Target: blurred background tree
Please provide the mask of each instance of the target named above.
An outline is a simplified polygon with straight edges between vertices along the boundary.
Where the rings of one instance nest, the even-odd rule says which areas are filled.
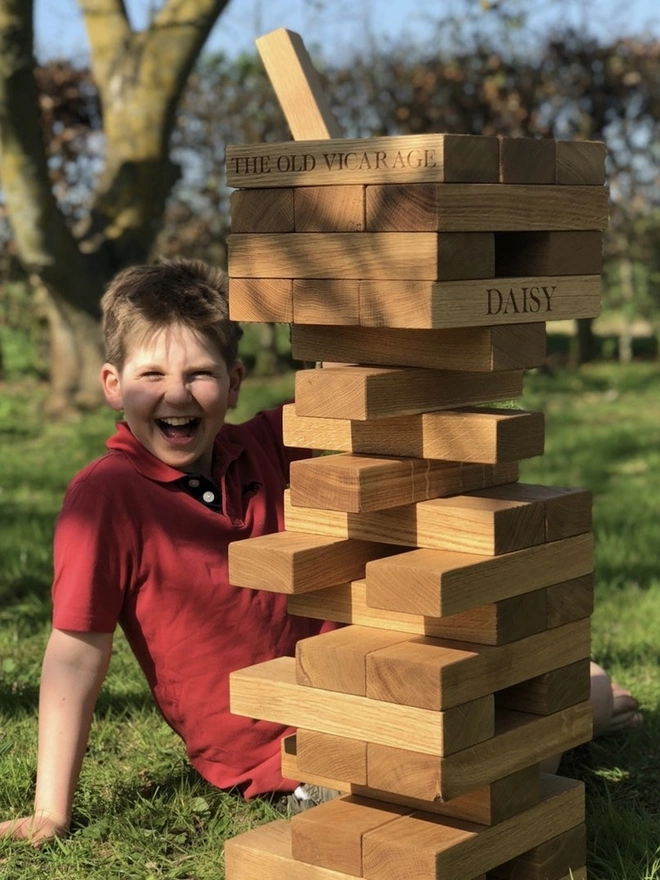
[[[95,324],[99,295],[110,277],[122,266],[158,254],[196,256],[225,266],[230,197],[223,177],[226,144],[286,140],[290,136],[256,51],[234,57],[201,51],[206,34],[226,4],[220,0],[169,0],[154,11],[148,29],[138,34],[129,29],[120,0],[99,0],[85,5],[91,53],[91,70],[63,60],[36,67],[31,55],[29,1],[0,0],[0,121],[5,154],[0,174],[4,197],[0,242],[5,280],[26,272],[37,292],[35,299],[51,330],[50,374],[53,407],[94,400],[97,376],[83,350],[94,339],[93,357],[99,357]],[[351,53],[330,60],[308,44],[339,122],[348,137],[439,132],[604,140],[608,148],[608,180],[611,192],[611,223],[605,241],[604,310],[618,318],[620,358],[632,357],[632,325],[641,318],[660,334],[660,186],[660,42],[651,36],[596,38],[589,31],[563,25],[559,15],[539,33],[530,26],[517,0],[502,0],[494,5],[463,0],[431,23],[423,46],[405,39],[383,47],[367,39]],[[27,111],[38,98],[29,146],[16,170],[23,182],[11,184],[8,148],[19,132],[16,116]],[[271,369],[282,348],[272,327],[259,328],[253,356],[262,355],[261,370]],[[573,354],[575,362],[592,358],[601,352],[588,321],[580,321]],[[174,49],[161,33],[183,6],[194,15],[175,24]],[[174,51],[177,70],[162,78],[164,51]],[[32,233],[19,230],[21,219],[38,230],[35,248]],[[41,125],[42,160],[34,131]]]
[[[37,72],[34,54],[34,0],[0,0],[0,131],[2,196],[12,231],[15,253],[38,294],[50,333],[50,406],[54,411],[99,403],[98,371],[103,358],[98,326],[99,300],[106,283],[121,267],[148,259],[161,224],[165,202],[180,171],[170,154],[170,142],[179,100],[198,55],[227,0],[169,0],[154,10],[148,28],[138,32],[131,28],[123,0],[80,2],[91,53],[91,71],[76,73],[57,66]]]

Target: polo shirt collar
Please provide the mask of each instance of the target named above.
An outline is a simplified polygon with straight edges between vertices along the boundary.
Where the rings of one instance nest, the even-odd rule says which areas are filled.
[[[146,478],[162,483],[172,483],[182,478],[185,473],[164,463],[145,448],[135,437],[125,421],[117,422],[117,433],[108,439],[106,446],[109,451],[119,451],[129,459],[137,471]],[[214,476],[222,477],[230,464],[240,456],[243,450],[243,444],[234,441],[225,436],[224,426],[214,441],[213,468]]]

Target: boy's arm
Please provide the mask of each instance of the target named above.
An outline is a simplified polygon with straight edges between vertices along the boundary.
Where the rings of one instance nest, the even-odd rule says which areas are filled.
[[[97,697],[109,665],[113,638],[112,633],[80,633],[53,629],[45,653],[42,668],[39,705],[39,737],[36,790],[33,815],[0,824],[0,835],[26,839],[36,846],[50,838],[64,834],[68,830],[74,793],[78,779]]]

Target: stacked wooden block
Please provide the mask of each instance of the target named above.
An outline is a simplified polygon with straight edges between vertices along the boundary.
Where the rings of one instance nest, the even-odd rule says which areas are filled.
[[[234,585],[288,593],[290,613],[345,623],[345,627],[299,642],[296,658],[280,658],[231,675],[232,712],[296,726],[298,733],[283,744],[284,775],[342,790],[348,794],[292,818],[249,832],[226,843],[228,880],[340,880],[354,876],[377,880],[582,880],[586,877],[583,787],[578,782],[542,773],[538,763],[590,739],[589,665],[593,578],[590,493],[519,483],[519,460],[543,454],[543,414],[492,405],[521,395],[524,371],[545,361],[545,321],[596,316],[600,302],[601,240],[608,214],[603,144],[461,136],[429,135],[361,140],[338,139],[233,147],[227,153],[228,182],[234,187],[229,259],[231,317],[240,321],[291,322],[293,356],[332,365],[296,373],[295,403],[284,408],[285,443],[333,453],[294,463],[285,500],[285,532],[230,545],[230,576]]]

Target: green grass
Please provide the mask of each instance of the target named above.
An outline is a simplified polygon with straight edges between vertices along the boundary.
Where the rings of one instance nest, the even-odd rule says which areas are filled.
[[[660,880],[660,647],[655,638],[660,629],[660,370],[651,363],[630,365],[594,364],[575,372],[529,374],[521,405],[546,412],[546,454],[521,466],[522,481],[590,488],[594,494],[597,596],[593,630],[594,656],[641,698],[646,718],[642,730],[600,740],[576,750],[564,759],[561,772],[586,781],[590,880]],[[206,784],[188,766],[180,742],[158,717],[123,637],[119,633],[109,676],[100,697],[75,806],[73,834],[39,852],[13,842],[0,843],[0,876],[10,878],[178,878],[188,880],[221,880],[223,840],[277,815],[263,800],[249,805]],[[0,751],[0,818],[21,815],[30,810],[36,749],[36,705],[41,657],[49,629],[50,545],[54,518],[68,480],[86,461],[102,452],[114,415],[105,409],[65,422],[46,422],[42,415],[46,391],[36,380],[24,381],[0,388]],[[247,384],[233,421],[292,395],[291,376]]]

